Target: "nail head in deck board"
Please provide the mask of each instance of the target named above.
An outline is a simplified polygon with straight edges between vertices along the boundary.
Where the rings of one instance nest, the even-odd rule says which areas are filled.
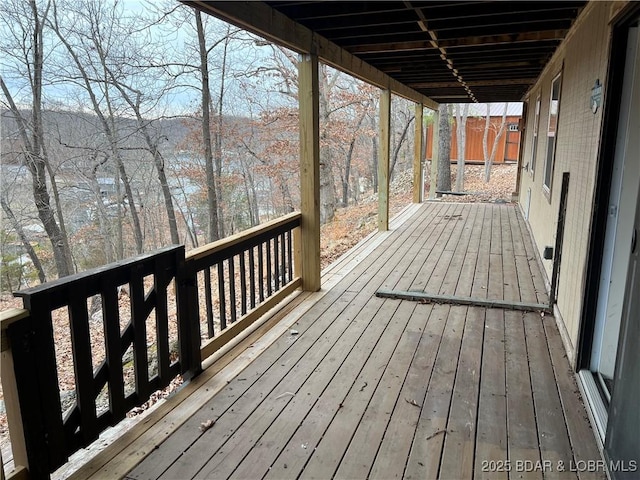
[[[339,318],[345,318],[344,322],[331,315],[326,315],[320,323],[329,322],[329,334],[318,335],[312,347],[302,360],[287,362],[287,368],[279,376],[272,379],[266,377],[265,382],[274,382],[272,388],[281,382],[285,391],[297,391],[311,373],[320,366],[322,360],[330,350],[340,351],[342,345],[349,342],[348,335],[345,330],[351,334],[362,332],[366,325],[362,320],[371,318],[375,312],[376,307],[369,302],[365,305],[368,297],[359,294],[348,306],[347,310],[338,312]],[[166,472],[167,477],[176,476],[191,476],[191,471],[195,471],[220,448],[223,439],[216,437],[208,442],[202,441],[196,442],[182,457],[194,458],[193,462],[186,465],[176,465]],[[251,399],[246,395],[238,399],[242,408],[235,409],[234,418],[226,431],[233,431],[235,441],[241,434],[234,435],[238,426],[237,421],[243,421],[263,400],[267,402],[268,398],[261,399],[265,392],[272,392],[265,388],[259,388],[256,393],[257,404],[250,404]],[[207,431],[206,435],[210,435],[216,429],[221,430],[226,421],[224,416],[218,419],[213,429]],[[291,398],[278,400],[276,407],[282,409]],[[262,419],[257,412],[251,420],[259,423]],[[294,344],[294,348],[305,337],[303,334]],[[277,411],[268,414],[275,415]],[[244,411],[249,413],[240,415]],[[201,458],[203,454],[207,458]]]
[[[542,320],[547,340],[565,419],[574,457],[574,465],[579,461],[601,461],[601,455],[595,442],[587,439],[595,438],[595,434],[589,422],[586,409],[580,394],[572,368],[568,361],[558,329],[553,317],[549,317]],[[579,479],[593,479],[606,480],[607,474],[603,471],[578,471]]]
[[[437,478],[444,441],[447,434],[446,429],[452,398],[452,390],[465,326],[467,308],[454,306],[450,309],[439,350],[435,362],[433,371],[422,407],[415,433],[412,447],[406,465],[404,476],[414,478]]]
[[[463,336],[453,390],[453,396],[444,438],[444,449],[440,463],[439,478],[448,478],[465,479],[473,477],[474,459],[478,405],[478,397],[482,357],[482,348],[484,332],[485,310],[475,307],[470,307],[467,312]]]
[[[491,235],[492,213],[495,206],[491,205],[484,205],[485,212],[484,213],[482,228],[480,235],[480,241],[476,263],[476,267],[471,295],[474,297],[482,297],[486,298],[489,284],[489,260],[491,245]]]
[[[442,283],[439,289],[439,293],[453,295],[456,291],[461,281],[468,280],[470,281],[468,269],[464,270],[465,265],[464,263],[470,242],[478,209],[469,209],[467,218],[464,223],[464,227],[460,235],[460,239],[454,250],[452,258]]]
[[[331,271],[332,278],[341,280],[333,285],[339,291],[347,291],[359,302],[364,302],[370,295],[376,291],[389,275],[393,275],[400,281],[405,281],[400,270],[412,266],[411,256],[420,253],[419,245],[424,244],[431,230],[433,217],[430,212],[433,212],[432,206],[438,206],[442,208],[443,204],[421,206],[414,214],[405,225],[400,227],[396,230],[376,237],[372,244],[376,244],[376,249],[369,249],[368,245],[348,261],[341,262],[342,266],[356,266],[350,273],[345,274],[337,270]],[[441,315],[435,313],[461,309],[460,307],[452,308],[446,305],[435,305],[431,306],[416,304],[416,310],[431,308],[433,312],[427,324],[425,335],[430,334],[428,344],[430,350],[424,352],[424,360],[420,368],[414,367],[414,362],[418,362],[421,354],[417,353],[398,397],[395,408],[391,415],[391,420],[387,423],[383,419],[381,429],[376,424],[372,425],[377,440],[372,440],[372,445],[378,445],[380,441],[380,436],[384,434],[379,450],[370,453],[377,456],[375,462],[376,470],[371,472],[374,477],[380,466],[400,466],[399,476],[402,475],[413,432],[416,427],[408,422],[412,415],[418,416],[419,408],[408,402],[415,400],[417,404],[425,405],[419,398],[420,389],[427,390],[431,368],[429,363],[432,358],[437,356],[433,349],[437,350],[440,340],[440,336],[437,332],[438,317],[445,319],[440,320],[440,329],[446,321],[447,314]],[[507,409],[506,404],[504,386],[505,379],[504,364],[502,366],[502,399],[491,396],[487,383],[487,375],[490,381],[496,375],[495,366],[495,360],[505,359],[505,345],[500,342],[500,335],[504,341],[505,332],[493,333],[498,340],[490,343],[485,339],[483,343],[483,351],[491,357],[482,359],[483,370],[480,377],[480,388],[478,408],[478,431],[476,436],[479,442],[484,442],[485,449],[506,455],[508,445],[506,438]],[[359,432],[373,431],[365,426],[365,418],[371,418],[371,422],[375,423],[375,410],[370,403],[362,418],[347,451],[337,472],[339,477],[343,472],[364,471],[364,475],[351,475],[351,477],[365,478],[372,462],[364,456],[357,458],[352,458],[350,452],[357,452],[361,450],[352,450],[357,438],[370,438]],[[259,360],[249,365],[241,375],[246,381],[230,383],[234,391],[228,391],[223,385],[218,395],[225,395],[230,402],[236,399],[232,395],[240,396],[240,388],[257,377],[249,377],[245,374],[252,368],[266,368]],[[489,445],[487,438],[489,419],[494,423],[502,420],[505,439],[500,450],[498,444]],[[296,325],[295,329],[301,332],[295,342],[287,344],[287,335],[281,336],[281,341],[290,348],[294,348],[308,335],[312,335],[310,331],[304,332],[303,328]],[[497,405],[501,399],[504,404],[502,417],[490,417],[486,412]],[[288,360],[285,352],[279,351],[278,356],[283,353],[282,362],[286,365],[285,373],[279,374],[281,379],[297,363],[305,363]],[[520,314],[498,310],[488,310],[489,314],[500,317]],[[372,394],[367,390],[373,385],[369,384],[363,391],[358,392],[362,385],[355,383],[357,395]],[[281,369],[280,362],[273,362],[271,373],[264,375],[268,378],[275,372]],[[272,395],[277,396],[287,391],[291,391],[286,385],[282,384],[282,389],[275,389]],[[316,318],[309,320],[310,323],[319,323],[317,319],[323,316],[321,311],[315,310]],[[211,418],[210,411],[202,410],[200,414],[204,419]],[[130,461],[135,460],[131,457],[137,454],[138,449],[131,449],[131,456],[125,460]],[[316,340],[324,343],[324,335],[318,334]],[[152,442],[154,438],[149,435],[147,445],[153,446]],[[452,409],[454,408],[456,391],[454,387],[453,394]],[[308,367],[312,370],[321,365],[317,363]],[[334,319],[328,319],[334,329],[336,323]],[[477,478],[481,476],[479,464],[476,471]],[[482,447],[476,447],[476,460]],[[557,432],[561,432],[563,425],[556,425]],[[361,448],[366,449],[370,444],[365,441]],[[283,442],[278,444],[275,448],[280,449],[284,447]],[[443,430],[434,437],[446,435]],[[504,322],[500,321],[500,329],[505,328]],[[269,348],[263,355],[272,355]],[[210,431],[219,426],[219,419]],[[332,290],[326,294],[325,299],[332,295]],[[492,353],[492,349],[497,349],[501,354]],[[330,433],[334,427],[330,426],[326,433]],[[536,314],[529,314],[533,318],[540,317]],[[482,212],[484,208],[478,208],[478,215]],[[329,339],[328,347],[334,347]],[[282,397],[278,401],[285,401],[287,397]],[[235,421],[239,424],[247,418]],[[444,437],[445,449],[448,440]],[[410,385],[412,378],[416,384]],[[262,392],[254,388],[258,395]],[[356,470],[349,469],[352,464]],[[300,318],[301,323],[308,321]],[[466,331],[463,337],[463,345],[466,335]],[[194,424],[197,431],[199,424]],[[496,472],[490,475],[495,478]],[[453,418],[450,411],[449,419]],[[333,296],[334,301],[339,296]],[[169,445],[170,440],[164,444]],[[322,371],[327,367],[322,366]],[[410,400],[405,402],[405,397]],[[289,436],[284,440],[289,441]],[[407,446],[407,436],[409,442]],[[382,382],[379,387],[383,386]]]
[[[536,465],[541,460],[536,426],[536,422],[530,378],[527,347],[525,339],[524,326],[524,315],[517,312],[505,312],[505,347],[506,355],[505,359],[506,371],[507,409],[508,453],[511,462],[532,462],[531,465]],[[534,470],[526,472],[519,472],[525,479],[542,479],[542,472]]]
[[[549,305],[536,304],[532,304],[521,302],[513,302],[502,300],[496,300],[468,297],[462,297],[446,295],[438,295],[421,292],[385,290],[381,289],[376,292],[377,296],[383,298],[391,298],[429,303],[445,303],[455,305],[463,305],[490,308],[497,308],[509,310],[548,312]]]
[[[199,431],[198,426],[214,414],[218,416],[215,427],[216,431],[228,431],[238,426],[223,415],[241,399],[246,404],[254,400],[258,404],[263,393],[272,391],[288,374],[290,370],[279,369],[280,359],[285,352],[290,360],[289,365],[301,365],[311,369],[319,361],[317,357],[323,354],[322,350],[309,351],[319,338],[326,338],[326,331],[332,324],[332,320],[341,315],[346,307],[350,305],[355,295],[346,291],[338,299],[336,295],[326,295],[307,312],[296,325],[300,333],[299,339],[292,344],[283,335],[266,351],[260,357],[260,361],[252,362],[242,373],[242,378],[247,380],[240,382],[232,382],[233,390],[224,389],[204,405],[173,434],[169,441],[163,444],[129,475],[137,478],[159,477],[185,450],[186,446],[192,445],[203,433]],[[326,344],[326,349],[330,349],[330,340],[337,341],[343,330],[334,327]],[[348,323],[344,321],[343,326],[347,329]]]
[[[483,462],[506,462],[508,458],[507,454],[506,397],[505,381],[504,318],[504,310],[487,309],[486,313],[484,341],[478,410],[478,417],[476,429],[475,478],[484,479],[507,479],[507,472],[483,468]]]
[[[420,319],[415,314],[415,305],[400,304],[389,326],[385,331],[360,372],[347,370],[343,376],[336,376],[276,461],[269,470],[266,478],[279,478],[298,475],[303,468],[302,476],[306,478],[319,478],[329,476],[335,471],[366,408],[373,400],[376,394],[384,396],[390,393],[390,382],[397,381],[401,384],[403,378],[416,346],[426,319]],[[302,441],[307,442],[314,447],[312,451],[302,453],[295,447]],[[305,457],[310,457],[305,465],[304,461]],[[402,362],[399,368],[396,362]],[[380,405],[380,399],[374,403]],[[286,471],[282,466],[287,465]]]
[[[442,238],[447,238],[446,233],[447,222],[443,222],[439,221],[439,217],[443,214],[452,211],[453,206],[450,204],[440,204],[441,208],[437,210],[437,214],[432,218],[428,225],[430,228],[426,231],[426,239],[421,243],[416,244],[416,248],[419,253],[417,259],[406,273],[401,271],[398,272],[403,284],[406,278],[411,281],[410,288],[420,290],[424,289],[430,278],[444,247],[442,243],[438,240]],[[417,274],[414,274],[414,265],[418,270]],[[400,281],[395,282],[396,288],[400,285]],[[392,282],[385,282],[385,285],[392,285]]]
[[[296,396],[275,400],[270,397],[265,399],[261,409],[250,414],[246,422],[231,435],[228,440],[206,463],[198,474],[199,478],[219,478],[229,476],[250,450],[261,442],[262,437],[266,432],[280,441],[293,433],[292,431],[306,415],[332,378],[345,369],[343,363],[346,358],[355,358],[356,367],[365,361],[364,355],[375,346],[397,306],[397,302],[377,301],[373,297],[367,303],[342,336],[333,345],[327,357],[335,356],[336,361],[332,362],[323,361],[309,374],[305,375],[299,387],[291,388],[286,384],[286,391],[296,391]],[[182,472],[172,472],[172,476],[185,476]]]
[[[407,256],[413,257],[413,259],[405,269],[399,266],[385,280],[383,285],[388,286],[392,286],[403,289],[404,285],[409,286],[418,278],[429,277],[422,272],[430,256],[434,254],[433,247],[438,237],[435,234],[437,226],[429,229],[437,219],[437,212],[442,211],[443,206],[439,204],[439,208],[432,209],[434,214],[427,218],[425,220],[421,226],[420,235],[428,235],[426,242],[422,243],[416,239],[412,245],[406,252]],[[429,236],[427,232],[432,233]]]
[[[568,466],[573,457],[566,427],[565,420],[550,359],[549,349],[540,316],[533,314],[526,314],[525,323],[525,335],[530,362],[531,385],[533,396],[541,457],[542,461],[550,461],[554,467],[560,462]],[[553,478],[564,477],[577,478],[575,474],[570,476],[567,472],[560,472],[554,468],[552,472],[547,472],[544,478]]]
[[[473,209],[473,223],[471,228],[470,237],[466,247],[466,251],[460,269],[459,277],[453,294],[461,296],[470,296],[473,285],[476,267],[478,248],[484,215],[484,208],[477,207]]]
[[[336,478],[389,478],[402,476],[409,453],[413,436],[421,410],[402,399],[414,399],[422,404],[424,399],[445,324],[449,307],[440,305],[430,306],[417,304],[415,313],[427,317],[427,323],[416,351],[412,359],[393,408],[388,414],[389,418],[386,424],[380,422],[376,405],[370,403],[344,456],[336,473]],[[376,450],[372,447],[377,441],[379,446]],[[384,403],[379,410],[384,410]]]
[[[99,480],[107,477],[120,478],[145,459],[146,456],[155,451],[159,438],[165,438],[201,408],[203,403],[203,397],[210,398],[256,358],[260,352],[282,333],[275,324],[280,321],[293,309],[297,308],[299,303],[308,300],[308,293],[297,296],[290,304],[280,309],[263,324],[244,339],[241,343],[221,357],[216,363],[205,370],[165,403],[149,414],[145,421],[138,424],[120,437],[118,441],[108,447],[70,476],[70,480],[78,480],[88,478]]]

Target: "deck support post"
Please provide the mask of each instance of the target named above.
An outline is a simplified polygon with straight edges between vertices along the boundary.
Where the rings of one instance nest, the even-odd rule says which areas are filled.
[[[318,57],[314,54],[302,54],[298,64],[299,77],[298,81],[299,113],[301,201],[301,263],[302,288],[306,291],[319,291],[321,286],[320,275],[320,162],[319,133],[319,92]]]
[[[423,128],[423,113],[424,105],[421,103],[416,103],[415,108],[415,125],[414,148],[413,171],[413,203],[418,203],[422,202],[423,196],[423,186],[422,181],[423,177],[422,173],[423,167],[424,141]]]
[[[390,127],[391,105],[391,92],[389,89],[381,90],[380,101],[379,140],[380,144],[379,148],[378,169],[378,231],[386,231],[389,229],[389,194],[390,172]]]
[[[8,335],[8,325],[21,321],[25,321],[29,315],[28,310],[18,309],[11,309],[0,313],[1,358],[0,363],[1,370],[0,375],[4,398],[5,408],[11,441],[14,465],[15,470],[30,468],[23,425],[12,351]],[[4,468],[1,462],[0,467]]]
[[[432,144],[432,154],[430,175],[430,179],[429,200],[435,200],[436,194],[438,166],[439,144],[439,110],[434,110],[433,122],[432,129],[433,127]]]

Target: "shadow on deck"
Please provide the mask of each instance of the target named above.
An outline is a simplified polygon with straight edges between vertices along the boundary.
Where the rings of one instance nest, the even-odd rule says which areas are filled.
[[[222,358],[138,426],[76,473],[76,477],[179,478],[543,478],[606,478],[604,472],[576,472],[583,461],[601,459],[553,317],[539,313],[377,298],[374,293],[381,288],[536,303],[548,302],[530,238],[517,207],[509,205],[430,203],[411,207],[392,224],[392,231],[371,236],[325,272],[322,292],[297,297],[238,347],[243,352]]]

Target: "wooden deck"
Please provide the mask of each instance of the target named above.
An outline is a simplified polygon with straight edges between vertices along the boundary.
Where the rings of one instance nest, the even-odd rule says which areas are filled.
[[[377,298],[374,293],[381,288],[542,303],[547,301],[542,277],[536,263],[532,245],[517,208],[510,205],[428,203],[412,209],[412,214],[390,232],[373,236],[326,273],[325,281],[333,285],[251,362],[226,377],[225,384],[216,388],[203,381],[197,392],[199,407],[185,407],[183,420],[164,420],[168,427],[146,441],[150,447],[129,455],[128,479],[251,478],[412,478],[416,479],[527,478],[606,478],[603,472],[576,471],[583,461],[601,459],[553,318],[539,313]],[[94,471],[101,478],[108,470]]]

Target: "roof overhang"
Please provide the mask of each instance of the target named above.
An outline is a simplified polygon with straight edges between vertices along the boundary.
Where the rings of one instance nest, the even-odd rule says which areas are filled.
[[[434,1],[332,2],[302,1],[227,2],[181,1],[297,52],[317,54],[321,61],[381,88],[388,88],[399,95],[435,109],[439,103],[488,102],[520,101],[536,80],[584,6],[586,1],[522,2]]]

